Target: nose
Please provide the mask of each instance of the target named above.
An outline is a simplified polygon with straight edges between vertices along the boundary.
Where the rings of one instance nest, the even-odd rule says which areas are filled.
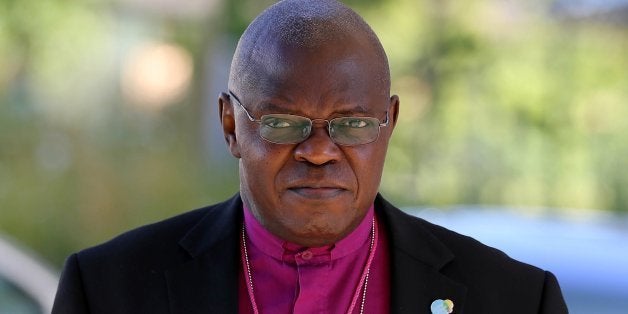
[[[307,162],[316,165],[323,165],[329,163],[334,163],[338,161],[342,158],[342,152],[338,146],[338,145],[333,142],[328,133],[328,126],[325,120],[315,120],[313,124],[310,136],[304,141],[297,145],[294,151],[294,158],[298,161]]]

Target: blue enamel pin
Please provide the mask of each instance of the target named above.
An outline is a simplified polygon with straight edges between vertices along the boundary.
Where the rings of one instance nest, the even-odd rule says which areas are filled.
[[[448,314],[453,312],[454,304],[451,300],[447,299],[446,300],[438,299],[434,301],[433,301],[430,307],[431,311],[432,314]]]

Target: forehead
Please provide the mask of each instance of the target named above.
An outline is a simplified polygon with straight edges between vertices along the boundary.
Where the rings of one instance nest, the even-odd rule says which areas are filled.
[[[249,70],[253,81],[242,85],[243,92],[247,93],[247,102],[269,109],[273,106],[302,106],[306,104],[315,107],[310,109],[318,110],[324,105],[344,108],[335,108],[341,110],[359,112],[372,112],[378,109],[380,103],[386,104],[388,97],[388,87],[382,77],[381,64],[378,64],[379,59],[358,41],[345,40],[327,43],[316,47],[300,47],[292,45],[277,43],[265,45],[266,52],[258,55]]]

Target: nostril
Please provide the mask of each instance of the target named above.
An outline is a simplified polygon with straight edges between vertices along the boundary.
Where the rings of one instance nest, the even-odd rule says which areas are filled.
[[[329,136],[326,129],[322,128],[318,129],[315,126],[302,142],[297,144],[294,151],[294,158],[299,161],[305,162],[317,166],[322,166],[335,163],[341,159],[342,159],[342,153],[338,146]]]

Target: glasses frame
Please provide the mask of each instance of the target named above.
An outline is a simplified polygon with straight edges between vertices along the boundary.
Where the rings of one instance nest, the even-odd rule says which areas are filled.
[[[367,144],[377,141],[381,132],[381,127],[387,127],[389,124],[389,110],[386,110],[386,119],[382,122],[378,119],[374,117],[356,117],[359,118],[373,118],[379,121],[377,137],[376,137],[371,141],[363,143],[355,144],[347,144],[339,143],[331,136],[332,132],[331,127],[331,121],[341,118],[351,118],[351,116],[343,117],[337,117],[329,120],[325,119],[310,119],[310,118],[297,115],[290,115],[299,117],[304,118],[310,121],[310,130],[308,136],[302,140],[297,142],[281,143],[275,142],[268,139],[264,137],[258,132],[259,136],[263,139],[269,142],[276,144],[297,144],[302,142],[308,139],[311,135],[311,128],[313,128],[315,122],[319,121],[323,121],[327,124],[327,128],[328,134],[330,138],[335,144],[343,146],[355,146]],[[238,97],[231,91],[228,91],[230,98],[234,99],[240,108],[242,108],[249,120],[253,122],[257,123],[261,125],[262,121],[261,119],[255,119],[250,113],[242,104]],[[261,116],[264,117],[265,115]]]

